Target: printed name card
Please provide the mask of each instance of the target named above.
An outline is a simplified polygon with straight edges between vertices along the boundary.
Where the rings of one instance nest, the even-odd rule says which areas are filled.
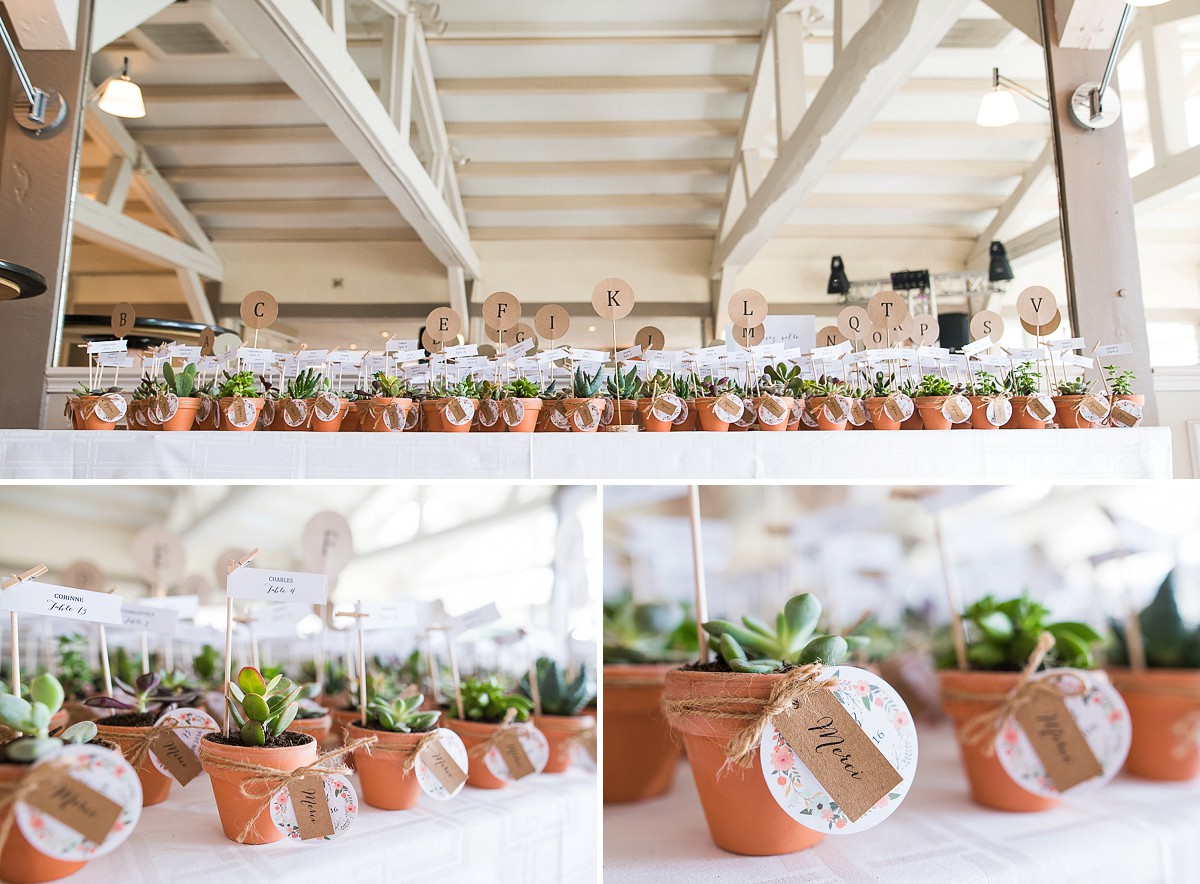
[[[1053,352],[1081,349],[1085,346],[1085,340],[1081,337],[1074,337],[1047,342],[1048,348]]]
[[[463,344],[443,348],[443,355],[448,358],[452,358],[469,357],[478,355],[478,345],[474,344]]]
[[[127,350],[127,340],[123,338],[110,341],[96,341],[88,342],[87,347],[87,353],[91,355],[104,353],[123,352]]]
[[[243,346],[237,349],[237,356],[243,363],[256,364],[272,363],[275,359],[275,355],[274,351],[268,348],[256,348]]]
[[[495,603],[491,603],[453,618],[446,625],[448,633],[452,635],[458,635],[490,624],[499,620],[500,616]]]
[[[133,356],[124,352],[108,352],[97,355],[97,364],[102,367],[116,367],[120,368],[133,367],[135,363]]]
[[[227,581],[227,595],[233,598],[288,602],[305,602],[311,604],[325,604],[326,598],[327,576],[322,574],[280,571],[242,567],[230,574]]]
[[[635,358],[642,355],[642,345],[633,345],[633,346],[617,351],[616,358],[618,361],[622,361]]]
[[[1063,792],[1081,783],[1103,774],[1103,770],[1067,707],[1062,697],[1038,693],[1017,711],[1016,717],[1058,791]]]
[[[962,353],[968,356],[973,356],[982,352],[990,348],[994,344],[989,337],[985,336],[962,347]]]
[[[1073,353],[1064,352],[1062,356],[1061,360],[1064,365],[1071,365],[1084,368],[1090,368],[1094,367],[1095,363],[1094,359],[1085,356],[1081,356]]]
[[[56,617],[121,626],[121,614],[122,600],[120,596],[41,583],[34,581],[25,581],[0,592],[0,611],[6,611]]]
[[[132,605],[126,603],[121,606],[121,625],[125,628],[167,635],[173,635],[177,629],[178,612],[169,608],[154,607],[142,605]]]
[[[1132,353],[1132,345],[1126,342],[1103,345],[1098,345],[1093,351],[1093,355],[1097,357],[1108,357],[1120,355],[1128,355]]]
[[[572,359],[578,362],[603,362],[609,359],[609,354],[604,351],[592,350],[576,348],[568,348]]]
[[[412,600],[400,600],[398,601],[365,601],[360,603],[359,613],[363,615],[356,618],[356,626],[359,631],[387,629],[414,628],[418,626],[416,607]]]

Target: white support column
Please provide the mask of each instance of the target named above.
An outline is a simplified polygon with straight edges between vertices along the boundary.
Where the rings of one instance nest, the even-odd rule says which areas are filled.
[[[397,15],[384,22],[383,43],[383,67],[380,97],[402,136],[406,136],[411,131],[413,94],[414,42],[417,31],[416,17],[411,12],[406,15]]]
[[[194,321],[212,325],[216,324],[212,308],[204,288],[204,283],[199,274],[194,271],[185,269],[176,269],[176,275]]]
[[[335,36],[342,45],[346,46],[346,31],[345,0],[318,0],[321,13]]]
[[[782,11],[775,16],[774,27],[775,53],[774,88],[778,145],[783,145],[794,133],[807,108],[807,93],[804,57],[804,40],[806,33],[803,17],[799,13]]]
[[[448,296],[449,306],[462,318],[464,337],[470,336],[471,331],[470,317],[467,296],[466,276],[463,268],[455,266],[446,267],[448,286]]]
[[[132,181],[134,172],[133,165],[127,157],[121,156],[114,156],[110,159],[96,194],[96,200],[120,212],[124,207]]]

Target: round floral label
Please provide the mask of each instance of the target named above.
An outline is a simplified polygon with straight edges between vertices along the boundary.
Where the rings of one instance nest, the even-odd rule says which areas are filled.
[[[399,430],[405,427],[406,421],[406,417],[399,402],[393,400],[388,402],[383,408],[382,417],[383,422],[386,429],[392,432]]]
[[[1025,408],[1027,414],[1036,420],[1043,421],[1047,421],[1054,417],[1056,413],[1056,407],[1051,397],[1045,394],[1037,394],[1028,398]]]
[[[791,412],[789,423],[796,423],[802,420],[806,410],[806,401],[802,398],[795,398],[792,403]]]
[[[687,400],[680,399],[680,408],[678,413],[675,417],[672,422],[675,425],[681,425],[688,419],[690,411]]]
[[[303,424],[307,420],[308,414],[308,405],[306,401],[302,399],[284,399],[282,403],[283,417],[284,423],[291,427],[297,427]]]
[[[235,397],[225,410],[225,416],[229,423],[235,427],[242,428],[247,427],[254,423],[258,413],[257,404],[244,397]]]
[[[154,398],[154,406],[150,409],[150,417],[153,422],[157,424],[165,423],[174,417],[178,410],[178,398],[175,393],[169,392],[166,396]]]
[[[357,815],[358,797],[349,780],[344,775],[322,773],[321,778],[334,832],[319,840],[329,841],[342,835],[351,827]],[[286,787],[273,796],[270,805],[270,815],[275,827],[288,839],[298,842],[303,840],[289,791]]]
[[[757,417],[760,422],[769,426],[776,426],[786,421],[790,415],[790,410],[787,404],[782,398],[773,395],[764,398],[757,410]]]
[[[540,774],[544,770],[549,758],[549,745],[541,731],[529,724],[515,725],[514,732],[535,772]],[[485,753],[484,760],[487,769],[497,778],[506,782],[516,782],[517,778],[512,775],[500,749],[494,745]]]
[[[415,428],[421,417],[422,411],[419,405],[414,404],[408,409],[403,422],[405,431]],[[385,425],[386,423],[386,415],[385,417]]]
[[[855,398],[850,400],[850,406],[848,412],[848,421],[853,425],[857,427],[863,426],[869,420],[869,416],[863,400]]]
[[[833,423],[840,423],[848,420],[850,408],[850,402],[848,398],[840,395],[827,397],[823,407],[823,412],[826,419]]]
[[[478,413],[479,421],[482,426],[489,427],[495,426],[500,417],[500,412],[499,403],[495,400],[491,399],[487,399],[480,402]]]
[[[98,398],[95,404],[94,411],[95,415],[101,420],[108,423],[115,423],[126,415],[127,403],[123,396],[118,393],[108,393]]]
[[[155,724],[165,724],[172,727],[175,735],[198,757],[200,743],[205,733],[218,732],[220,729],[216,722],[208,713],[196,708],[185,707],[170,711],[159,718]],[[163,763],[156,752],[150,751],[149,757],[155,767],[165,776],[174,777],[174,772]]]
[[[1103,422],[1107,418],[1110,411],[1110,406],[1107,398],[1101,395],[1087,395],[1081,402],[1079,406],[1079,414],[1087,421],[1098,424]]]
[[[448,791],[435,775],[423,757],[418,756],[415,767],[415,771],[418,784],[424,793],[438,800],[448,800],[459,794],[465,785],[465,781],[459,784],[453,792]],[[463,772],[467,772],[469,762],[467,750],[463,741],[455,732],[447,728],[439,728],[436,732],[438,736],[437,741],[443,751],[450,755]]]
[[[1119,428],[1130,428],[1138,426],[1143,418],[1143,410],[1141,406],[1134,402],[1127,400],[1117,400],[1112,406],[1109,416],[1109,422],[1111,426]]]
[[[743,407],[743,411],[740,417],[736,419],[735,423],[741,427],[748,427],[755,423],[757,416],[753,402],[750,398],[746,397],[742,399]]]
[[[856,821],[851,821],[806,766],[801,762],[776,728],[771,724],[764,730],[759,753],[762,772],[769,791],[783,810],[804,827],[829,834],[848,834],[869,829],[886,819],[906,797],[916,771],[918,756],[917,732],[908,709],[894,688],[877,675],[856,667],[826,667],[825,673],[838,678],[838,686],[830,692],[870,738],[903,780]]]
[[[504,404],[500,411],[505,424],[511,427],[519,425],[523,420],[525,416],[525,407],[519,398],[509,398],[504,401]]]
[[[953,424],[959,424],[967,422],[972,414],[973,408],[966,396],[959,394],[947,398],[943,404],[941,410],[943,416]]]
[[[319,394],[316,398],[314,404],[314,412],[318,420],[326,422],[332,420],[337,416],[341,409],[341,400],[335,393],[326,391]]]
[[[107,854],[122,844],[132,833],[140,817],[142,809],[142,788],[137,774],[120,753],[98,746],[73,744],[40,759],[33,768],[49,763],[65,764],[68,769],[66,776],[119,806],[119,811],[105,839],[100,843],[92,842],[80,832],[50,814],[23,801],[16,802],[15,817],[20,832],[31,845],[41,853],[54,859],[66,861],[84,861]]]
[[[475,404],[467,397],[455,397],[448,400],[443,407],[442,412],[444,419],[454,426],[461,426],[470,422],[475,414]]]
[[[260,417],[259,429],[264,429],[269,428],[269,425],[274,421],[276,410],[276,401],[272,399],[268,399],[264,401]]]
[[[894,421],[901,422],[909,420],[915,412],[915,404],[910,396],[903,393],[893,393],[885,399],[884,408],[884,414]]]
[[[744,404],[739,397],[729,394],[725,394],[717,399],[713,406],[713,415],[725,423],[736,423],[742,418],[744,411]]]
[[[814,416],[806,406],[801,413],[801,420],[804,425],[810,428],[815,428],[819,427],[819,423],[815,415]]]
[[[1081,680],[1085,687],[1081,694],[1066,694],[1063,701],[1103,771],[1102,775],[1083,782],[1071,789],[1071,793],[1090,790],[1103,785],[1113,778],[1124,764],[1131,743],[1131,723],[1126,704],[1103,672],[1058,668],[1034,674],[1033,680],[1054,679],[1066,691],[1077,689]],[[1002,766],[1015,783],[1031,793],[1045,797],[1057,797],[1061,795],[1048,776],[1045,767],[1024,730],[1014,718],[1009,718],[996,736],[994,747]]]
[[[602,425],[607,426],[611,424],[616,415],[616,408],[612,399],[605,399],[603,405],[603,411],[601,417],[601,421]]]
[[[985,409],[985,416],[989,423],[997,427],[1001,427],[1008,423],[1012,416],[1013,411],[1011,403],[1007,398],[999,396],[989,400]]]
[[[569,423],[562,403],[558,403],[550,409],[550,422],[556,427],[561,430],[569,430]]]
[[[661,421],[674,422],[683,411],[685,407],[683,401],[672,393],[666,393],[653,400],[651,407],[651,411],[654,417]]]
[[[200,422],[205,422],[212,416],[213,400],[207,397],[202,397],[200,401],[197,413],[197,417]]]
[[[595,399],[589,399],[574,408],[571,414],[571,422],[577,430],[586,431],[593,429],[599,424],[603,405]]]

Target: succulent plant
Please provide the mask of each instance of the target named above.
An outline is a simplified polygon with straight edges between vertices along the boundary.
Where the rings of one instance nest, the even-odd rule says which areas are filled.
[[[672,392],[674,387],[672,376],[666,372],[660,370],[643,381],[640,386],[640,391],[634,393],[634,398],[640,397],[646,399],[653,399],[664,394]],[[623,390],[621,398],[626,398]],[[636,374],[633,378],[636,382]],[[611,379],[610,381],[610,393],[611,391]]]
[[[1117,395],[1130,395],[1132,391],[1132,384],[1137,379],[1134,373],[1122,370],[1119,366],[1112,365],[1103,367],[1107,377],[1108,384],[1112,392]]]
[[[996,396],[1001,394],[1002,390],[1002,386],[996,377],[991,373],[984,371],[979,371],[974,373],[972,387],[974,395],[983,396]]]
[[[409,398],[410,387],[407,380],[388,375],[382,371],[378,371],[373,375],[372,390],[371,395],[387,398]]]
[[[871,388],[870,392],[872,396],[880,398],[885,398],[897,391],[896,382],[894,376],[888,375],[883,372],[876,372],[874,378],[871,383]]]
[[[344,667],[331,661],[326,661],[323,687],[326,694],[335,695],[346,691],[349,683],[348,675]],[[311,661],[306,661],[300,668],[304,682],[316,683],[316,665]]]
[[[180,398],[188,398],[193,397],[196,391],[197,366],[190,362],[183,370],[177,373],[169,363],[164,363],[162,367],[163,376],[168,390]]]
[[[637,399],[641,386],[635,369],[631,368],[624,372],[617,366],[614,373],[606,382],[606,390],[609,397],[625,400]]]
[[[699,395],[695,378],[690,372],[683,372],[674,376],[673,381],[673,391],[675,395],[682,399],[692,399]]]
[[[530,380],[522,377],[513,380],[503,386],[502,391],[503,395],[508,397],[515,398],[531,399],[540,398],[542,394],[542,390],[537,384]]]
[[[1055,645],[1047,655],[1047,665],[1087,669],[1094,667],[1093,648],[1104,640],[1093,628],[1080,622],[1049,622],[1050,610],[1024,594],[1016,598],[999,602],[992,596],[986,596],[968,607],[962,617],[966,637],[968,662],[973,669],[996,671],[1022,671],[1041,634],[1049,632],[1055,639]],[[939,668],[953,668],[956,664],[953,647],[944,647],[937,658]]]
[[[716,398],[727,392],[731,392],[734,387],[732,380],[728,378],[723,378],[717,379],[709,378],[700,382],[699,386],[701,394],[704,398]]]
[[[164,383],[153,378],[149,374],[145,374],[131,393],[132,400],[139,401],[156,397],[161,392],[166,392],[166,387]]]
[[[952,395],[954,391],[954,386],[949,380],[937,375],[925,375],[917,386],[916,397],[943,397]]]
[[[1172,571],[1163,581],[1149,605],[1137,615],[1145,650],[1146,666],[1154,668],[1200,668],[1200,627],[1190,628],[1184,623],[1178,608]],[[1129,657],[1125,624],[1114,620],[1111,625],[1115,640],[1109,654],[1109,661],[1116,665],[1129,665]]]
[[[1034,363],[1026,362],[1015,366],[1005,380],[1005,388],[1011,395],[1025,397],[1037,395],[1041,374],[1035,370]]]
[[[163,676],[156,672],[140,674],[131,685],[114,675],[113,680],[117,687],[130,698],[126,700],[119,697],[97,696],[91,697],[84,701],[85,705],[98,708],[114,709],[141,714],[153,712],[162,713],[175,706],[187,705],[198,699],[198,694],[192,692],[182,693],[171,690],[161,691]]]
[[[744,615],[741,624],[723,620],[714,620],[703,623],[705,631],[716,641],[719,654],[732,671],[747,673],[770,673],[787,667],[819,662],[830,666],[845,661],[851,650],[865,647],[867,640],[861,637],[845,637],[838,635],[814,635],[822,612],[821,602],[809,593],[803,593],[788,600],[776,618],[774,628],[755,617]]]
[[[97,674],[92,668],[86,654],[86,641],[80,633],[57,637],[58,651],[58,677],[68,699],[80,699],[91,693],[95,688],[97,681]]]
[[[89,388],[85,383],[81,383],[72,389],[72,395],[77,397],[92,396],[100,396],[112,393],[120,393],[122,389],[118,386],[114,386],[107,388]]]
[[[586,672],[582,669],[574,679],[568,679],[558,667],[555,661],[546,657],[540,657],[536,662],[535,666],[541,712],[546,715],[575,716],[594,698],[594,694],[589,690]],[[520,680],[519,689],[528,697],[532,698],[532,692],[528,674]]]
[[[531,701],[525,696],[507,693],[495,676],[484,678],[468,677],[461,682],[460,688],[463,704],[463,715],[466,720],[497,724],[503,721],[509,709],[515,710],[515,720],[519,722],[527,721],[533,710]]]
[[[202,648],[200,653],[193,658],[193,672],[202,686],[211,689],[220,685],[223,680],[223,674],[220,669],[221,661],[221,656],[211,644],[205,644]]]
[[[217,390],[217,396],[221,398],[237,397],[254,398],[259,395],[260,386],[252,371],[244,370],[233,374],[223,372],[224,377]]]
[[[1057,391],[1060,396],[1084,396],[1091,392],[1092,387],[1092,383],[1081,377],[1074,380],[1064,380],[1057,383],[1056,386]]]
[[[383,730],[392,732],[409,733],[426,732],[435,728],[440,715],[438,710],[420,711],[420,707],[424,700],[423,694],[416,694],[406,698],[400,697],[390,700],[377,696],[368,705],[367,710],[369,722],[374,722]]]
[[[603,380],[603,371],[599,367],[591,378],[581,368],[577,366],[573,379],[573,398],[587,399],[594,398],[599,390]]]
[[[628,592],[605,603],[603,607],[604,664],[640,664],[670,662],[683,662],[695,653],[698,643],[695,624],[684,605],[673,601],[635,603]]]
[[[61,707],[65,698],[63,687],[53,674],[43,673],[32,680],[29,687],[30,700],[0,692],[0,724],[19,735],[0,748],[4,758],[11,762],[28,763],[55,752],[67,743],[88,743],[96,737],[97,729],[93,722],[80,722],[51,737],[49,729],[51,719]]]
[[[240,731],[242,744],[249,747],[264,746],[269,738],[277,737],[286,731],[296,717],[298,710],[296,701],[302,691],[302,685],[294,685],[280,674],[267,681],[258,670],[252,667],[244,667],[239,671],[236,681],[230,682],[229,689],[233,702],[229,703],[230,711]]]
[[[763,373],[768,380],[771,386],[779,388],[777,395],[786,395],[796,397],[804,396],[804,380],[799,366],[788,366],[785,362],[775,365],[769,365],[764,368]]]
[[[299,373],[296,378],[287,381],[284,394],[284,398],[297,399],[307,399],[314,398],[323,388],[329,386],[328,380],[322,377],[315,369],[310,367]]]

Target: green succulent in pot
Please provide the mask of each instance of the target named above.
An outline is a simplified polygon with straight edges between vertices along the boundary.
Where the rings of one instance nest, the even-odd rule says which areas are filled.
[[[1109,388],[1113,394],[1120,396],[1132,395],[1132,386],[1136,379],[1136,374],[1126,371],[1115,365],[1104,366]]]
[[[533,381],[522,377],[504,384],[501,390],[501,398],[536,399],[541,397],[543,393],[542,389]]]
[[[1095,648],[1103,642],[1103,638],[1091,627],[1084,623],[1071,621],[1052,622],[1049,609],[1024,594],[1001,602],[989,594],[968,607],[962,615],[968,661],[972,669],[988,671],[1019,672],[1024,669],[1042,634],[1048,633],[1054,637],[1055,644],[1046,657],[1047,665],[1086,669],[1095,668]],[[944,642],[936,660],[938,668],[953,669],[957,663],[953,647]]]
[[[0,760],[15,763],[30,763],[56,752],[68,743],[75,744],[88,743],[96,738],[97,728],[94,722],[79,722],[54,735],[50,731],[50,721],[61,708],[65,698],[63,687],[55,676],[45,672],[31,680],[29,687],[29,700],[0,691],[0,725],[14,735],[0,745]]]
[[[954,392],[954,386],[948,379],[935,375],[925,375],[921,380],[917,387],[915,398],[942,397],[951,396]]]
[[[594,698],[594,694],[589,688],[586,670],[582,670],[573,678],[568,678],[553,659],[542,657],[535,662],[535,671],[538,689],[538,698],[542,714],[557,716],[577,716]],[[520,691],[532,700],[533,694],[528,673],[519,682]]]
[[[490,676],[485,678],[469,677],[461,681],[460,688],[463,705],[463,719],[470,721],[498,724],[503,722],[510,709],[514,711],[514,720],[518,722],[527,722],[534,709],[531,702],[526,696],[507,692],[495,676]]]
[[[330,385],[328,379],[323,377],[315,368],[307,368],[295,377],[287,381],[284,391],[284,398],[295,399],[308,399],[315,398],[323,389],[327,389]]]
[[[1172,571],[1161,583],[1153,599],[1137,616],[1144,648],[1146,666],[1150,668],[1178,668],[1187,669],[1200,668],[1200,627],[1188,627],[1179,610]],[[1114,639],[1107,655],[1112,665],[1129,666],[1130,660],[1126,623],[1114,620],[1110,623]]]
[[[217,389],[217,398],[257,398],[260,394],[260,384],[252,371],[244,370],[232,374],[226,371],[222,380]]]
[[[626,593],[603,603],[603,660],[606,665],[684,662],[697,651],[698,644],[696,625],[684,604],[672,601],[635,602],[630,593]]]
[[[199,395],[197,383],[197,367],[194,363],[190,363],[177,373],[169,363],[163,363],[162,370],[167,390],[180,398],[191,398]]]
[[[1093,384],[1082,377],[1072,380],[1064,380],[1059,382],[1055,385],[1058,395],[1063,396],[1086,396],[1092,391]]]
[[[242,745],[252,747],[266,745],[269,739],[278,737],[285,732],[298,713],[297,700],[303,689],[303,685],[294,685],[280,674],[266,681],[258,670],[252,667],[243,667],[238,674],[237,679],[229,684],[230,699],[229,710],[239,731]]]
[[[604,380],[602,368],[598,368],[593,376],[589,377],[580,366],[574,372],[572,390],[573,398],[582,399],[595,398],[599,391]]]
[[[1004,387],[1011,395],[1025,397],[1036,396],[1039,390],[1041,374],[1036,371],[1033,363],[1026,362],[1014,367],[1005,380]]]
[[[441,713],[438,709],[421,711],[420,707],[424,701],[423,694],[415,694],[408,697],[398,697],[389,700],[379,696],[375,697],[367,706],[368,725],[373,726],[378,729],[398,733],[423,733],[435,729]]]
[[[618,365],[613,375],[608,378],[605,385],[608,397],[624,400],[636,400],[642,387],[635,369],[630,368],[623,372]]]

